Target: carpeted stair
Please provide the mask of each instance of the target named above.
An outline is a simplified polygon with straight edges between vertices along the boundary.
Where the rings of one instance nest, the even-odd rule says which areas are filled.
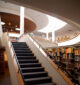
[[[24,85],[57,85],[54,83],[52,83],[52,81],[50,77],[48,77],[48,73],[47,72],[46,73],[44,69],[34,55],[30,49],[26,44],[25,42],[12,42],[13,47],[18,61],[18,64],[20,68],[19,67],[24,83]]]

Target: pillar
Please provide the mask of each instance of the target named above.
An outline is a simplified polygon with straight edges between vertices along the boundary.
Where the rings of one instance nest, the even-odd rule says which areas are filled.
[[[1,15],[0,18],[0,39],[3,33],[2,30],[1,18]]]
[[[1,21],[1,15],[0,18],[0,47],[2,47],[2,34],[3,34]]]
[[[46,39],[49,40],[48,33],[46,33]]]
[[[55,39],[55,31],[52,31],[52,40],[54,43]]]
[[[24,34],[24,7],[20,7],[20,35]]]

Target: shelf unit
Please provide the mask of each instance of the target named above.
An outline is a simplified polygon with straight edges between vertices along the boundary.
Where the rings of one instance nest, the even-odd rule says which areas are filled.
[[[76,84],[80,85],[80,47],[79,49],[68,47],[64,47],[60,48],[55,48],[55,50],[51,49],[53,50],[50,49],[50,52],[52,56],[53,62],[55,62],[59,67],[70,79],[74,84]],[[48,50],[49,52],[49,49]]]

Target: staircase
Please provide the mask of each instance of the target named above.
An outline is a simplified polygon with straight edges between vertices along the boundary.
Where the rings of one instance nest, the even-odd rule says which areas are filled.
[[[44,69],[34,55],[30,49],[26,44],[25,42],[12,42],[15,53],[17,58],[18,64],[20,68],[20,70],[24,83],[24,85],[57,85],[54,83],[52,83],[52,81],[50,77],[48,77],[48,73],[47,72],[46,73]]]

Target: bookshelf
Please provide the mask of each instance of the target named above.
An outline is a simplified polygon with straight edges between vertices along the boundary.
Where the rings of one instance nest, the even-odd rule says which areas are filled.
[[[80,85],[80,48],[76,49],[78,48],[68,47],[63,47],[59,48],[52,48],[52,51],[49,47],[49,50],[47,47],[48,53],[50,51],[52,58],[51,58],[55,64],[57,64],[60,69],[69,77],[74,84]]]

